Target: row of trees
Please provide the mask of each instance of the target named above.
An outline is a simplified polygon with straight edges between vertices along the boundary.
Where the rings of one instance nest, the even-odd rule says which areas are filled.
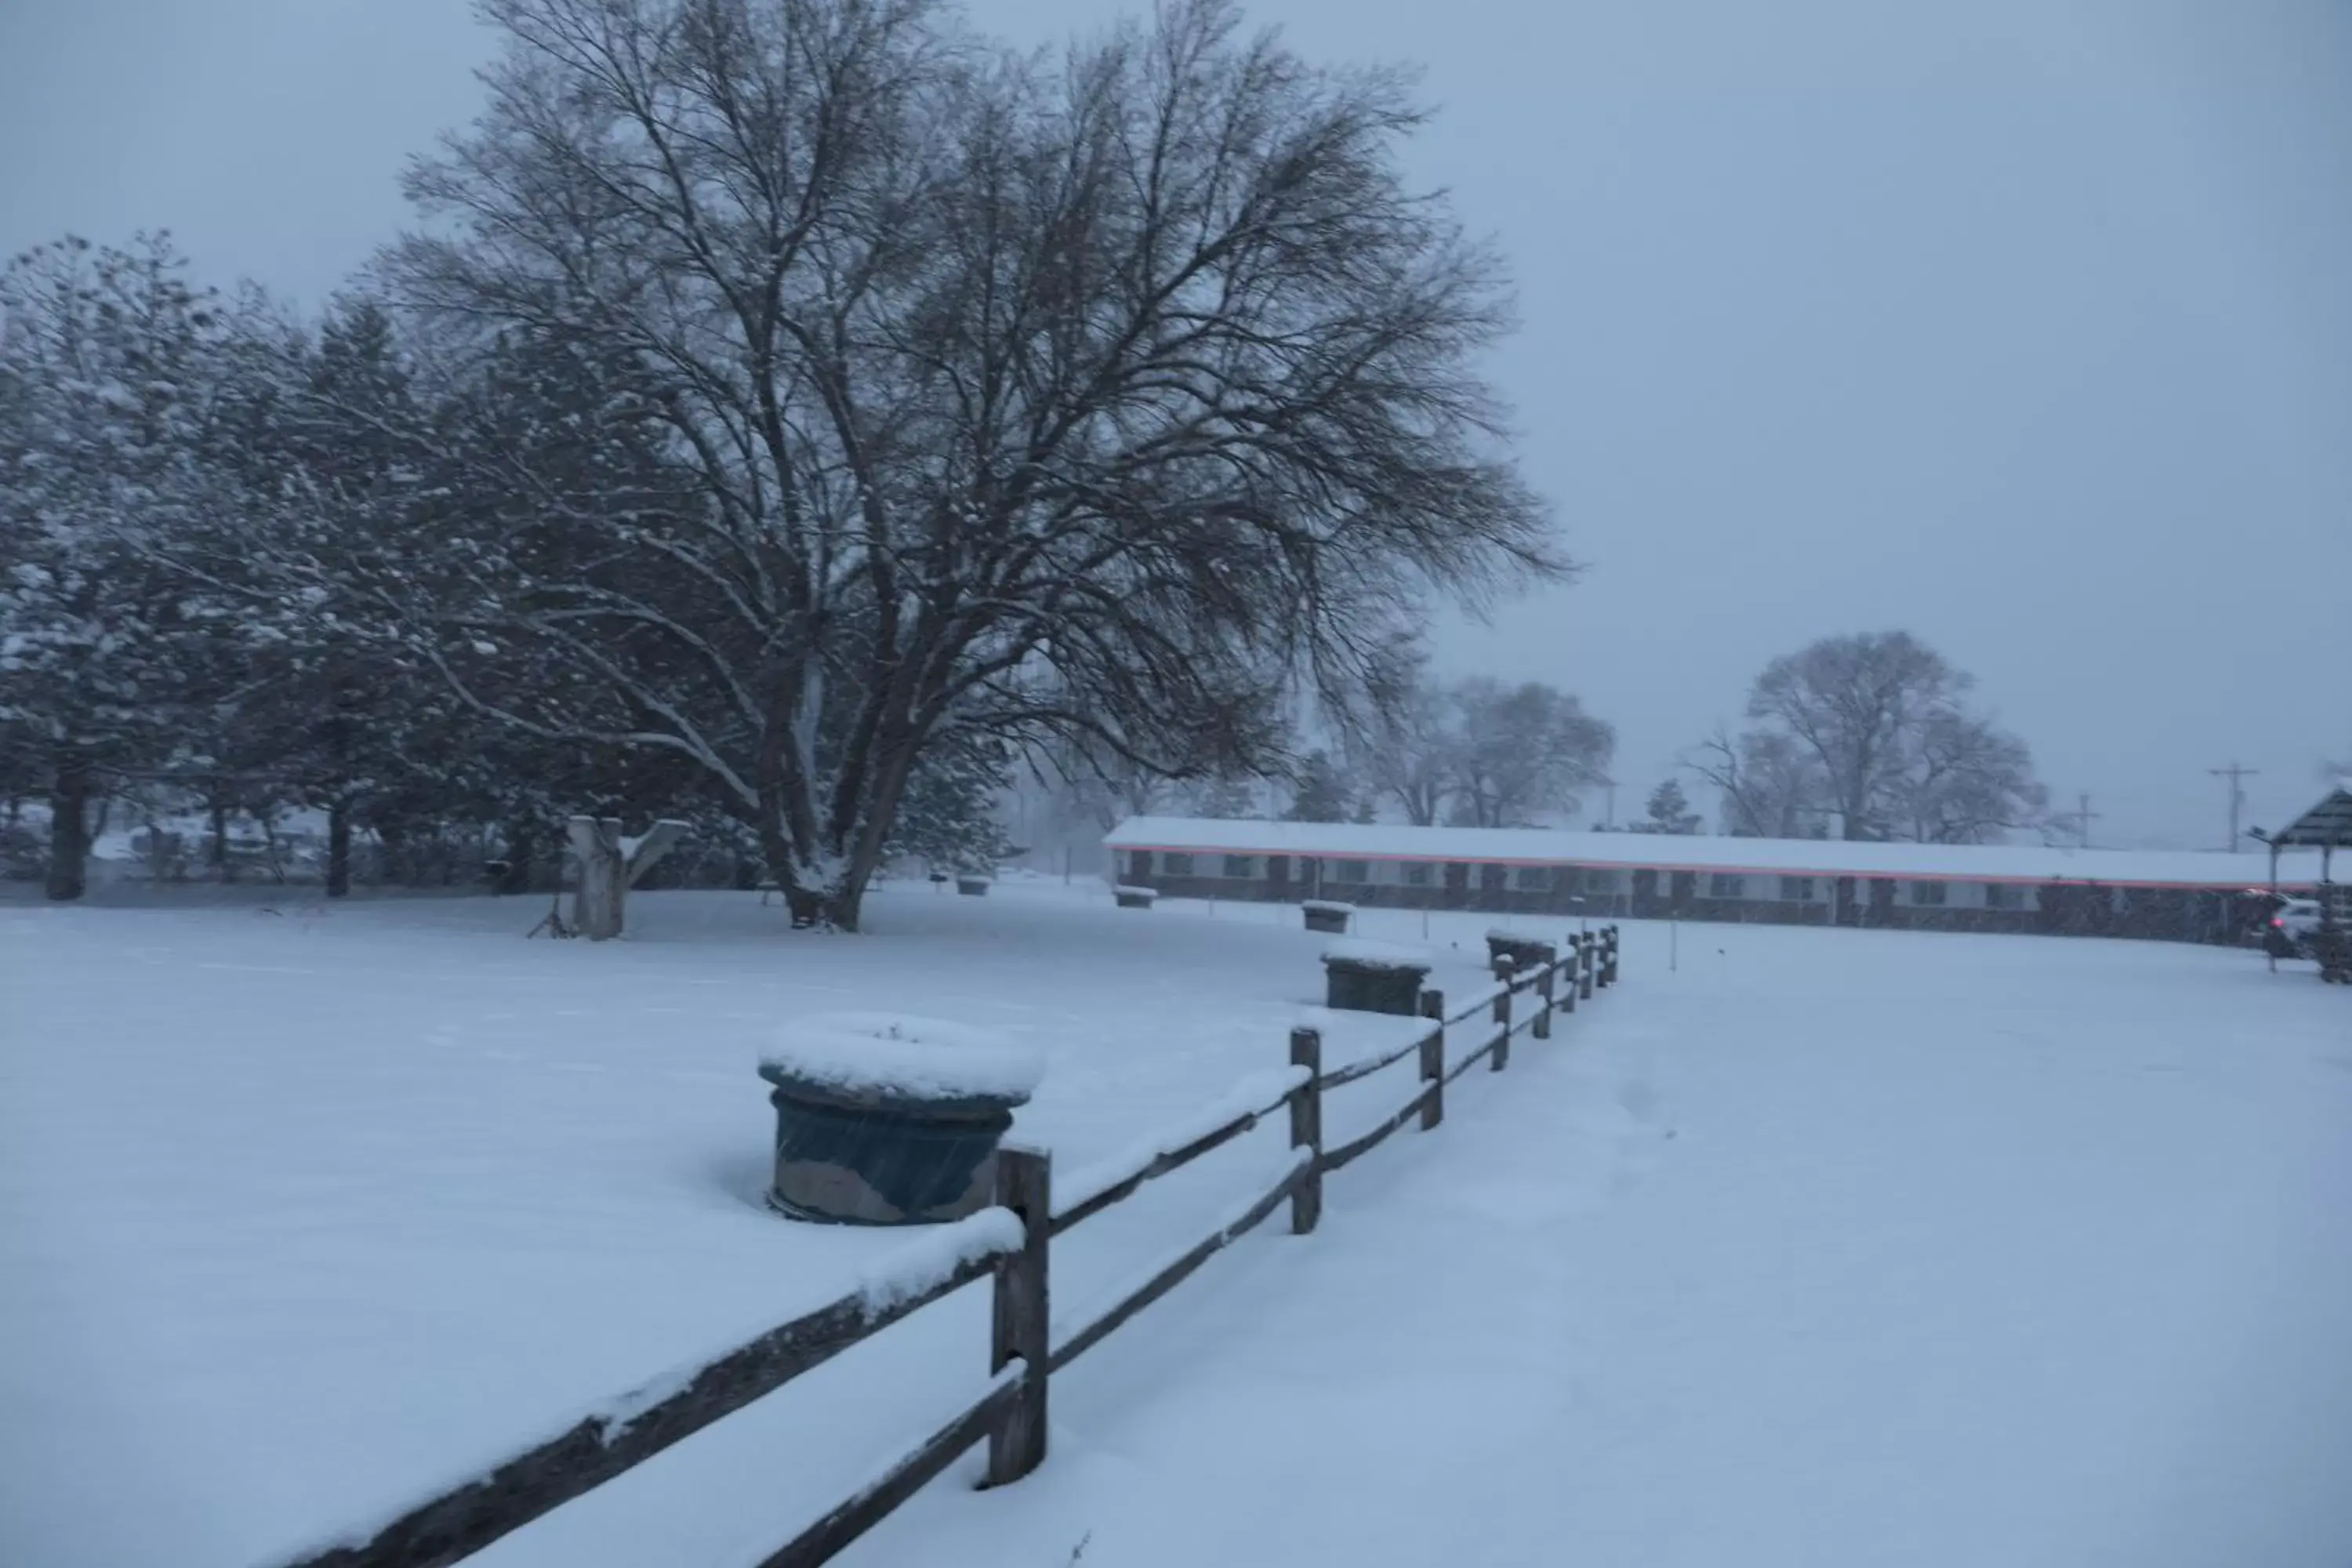
[[[1717,794],[1720,830],[1737,836],[1988,843],[2019,831],[2073,836],[2077,825],[2050,809],[2026,743],[1969,704],[1973,679],[1907,632],[1828,637],[1771,662],[1752,685],[1744,730],[1721,729],[1685,756],[1682,771]],[[1310,754],[1284,816],[1301,820],[1371,822],[1380,815],[1423,826],[1524,826],[1556,821],[1578,812],[1583,791],[1606,784],[1616,737],[1610,725],[1585,713],[1576,698],[1539,682],[1509,687],[1482,677],[1445,685],[1409,680],[1363,746]],[[1170,810],[1206,816],[1277,816],[1248,790],[1222,783],[1189,792],[1152,784],[1122,798],[1103,818]],[[1705,826],[1678,779],[1668,777],[1654,789],[1629,832],[1694,834]]]
[[[0,289],[0,792],[50,801],[52,893],[77,894],[93,802],[134,788],[187,791],[216,812],[305,805],[329,815],[331,881],[355,829],[486,823],[525,849],[564,811],[702,816],[753,849],[801,918],[856,925],[866,881],[892,853],[960,854],[994,833],[993,795],[1016,765],[1212,782],[1296,772],[1285,714],[1310,707],[1352,735],[1401,696],[1424,608],[1563,572],[1475,363],[1507,321],[1499,268],[1397,169],[1420,112],[1392,72],[1322,70],[1238,26],[1223,0],[1187,0],[1054,60],[1012,56],[923,0],[485,0],[505,39],[483,116],[409,177],[421,224],[324,322],[295,323],[252,289],[225,300],[194,289],[163,240],[116,252],[71,240],[17,260]],[[1519,813],[1547,789],[1480,761],[1448,777],[1446,800],[1482,821]]]
[[[1509,686],[1485,676],[1439,683],[1416,664],[1401,670],[1367,726],[1343,731],[1338,743],[1312,746],[1276,775],[1208,773],[1188,779],[1133,766],[1056,771],[1051,793],[1064,825],[1107,830],[1129,816],[1158,815],[1365,823],[1397,816],[1420,826],[1523,826],[1576,813],[1585,789],[1605,783],[1616,740],[1612,726],[1585,713],[1578,699],[1541,681]]]

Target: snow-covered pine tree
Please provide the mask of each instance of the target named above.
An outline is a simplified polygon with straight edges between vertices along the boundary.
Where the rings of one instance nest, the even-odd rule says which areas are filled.
[[[1295,793],[1291,807],[1285,815],[1286,821],[1337,823],[1348,821],[1353,813],[1352,792],[1329,752],[1318,747],[1309,752],[1301,764],[1294,782]]]
[[[47,894],[67,900],[82,893],[95,806],[127,784],[204,769],[205,721],[247,679],[241,658],[265,635],[235,594],[184,569],[186,559],[226,553],[245,519],[234,476],[222,461],[223,305],[185,281],[185,264],[163,237],[144,237],[125,250],[70,239],[28,251],[0,271],[0,717],[31,750],[50,805]]]
[[[929,871],[954,875],[991,875],[1013,849],[1001,816],[1000,803],[1010,774],[1010,758],[1002,746],[976,738],[961,743],[931,747],[913,769],[895,826],[890,852],[892,859],[919,859]]]
[[[1703,818],[1690,808],[1686,796],[1676,780],[1668,777],[1650,794],[1645,804],[1645,820],[1636,827],[1636,831],[1673,835],[1694,835],[1700,831]]]

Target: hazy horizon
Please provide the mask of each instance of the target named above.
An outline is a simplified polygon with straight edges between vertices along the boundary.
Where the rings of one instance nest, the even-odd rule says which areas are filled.
[[[1446,616],[1433,641],[1446,670],[1555,681],[1619,728],[1619,820],[1716,721],[1737,721],[1748,681],[1768,658],[1832,632],[1910,628],[1979,679],[1979,699],[2027,740],[2056,799],[2091,794],[2098,843],[2220,847],[2227,814],[2221,764],[2249,765],[2247,823],[2281,822],[2320,793],[2322,759],[2352,753],[2352,711],[2317,677],[2343,665],[2352,558],[2352,11],[2324,5],[1996,4],[1898,16],[1855,0],[1811,0],[1767,14],[1717,0],[1678,7],[1268,0],[1247,8],[1318,60],[1417,60],[1439,117],[1412,153],[1417,178],[1452,188],[1465,225],[1496,238],[1517,276],[1525,326],[1493,364],[1517,411],[1528,475],[1554,502],[1581,580],[1508,604],[1485,626]],[[171,228],[209,282],[247,276],[313,308],[406,220],[394,182],[404,160],[475,109],[471,71],[491,44],[458,0],[377,8],[348,0],[224,0],[203,15],[155,0],[101,0],[0,16],[0,135],[42,152],[0,189],[0,248],[74,233],[119,241],[139,227]],[[965,7],[988,29],[1032,44],[1108,20],[1114,8],[1061,0],[1010,0]]]

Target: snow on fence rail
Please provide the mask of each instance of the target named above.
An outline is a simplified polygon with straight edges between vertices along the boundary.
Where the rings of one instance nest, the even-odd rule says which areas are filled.
[[[1288,1203],[1293,1234],[1311,1234],[1320,1218],[1323,1177],[1360,1158],[1416,1117],[1425,1131],[1442,1122],[1444,1088],[1482,1061],[1503,1071],[1513,1037],[1549,1037],[1552,1015],[1616,983],[1620,941],[1614,925],[1568,940],[1555,961],[1521,969],[1507,955],[1495,959],[1496,985],[1451,1013],[1436,991],[1421,996],[1427,1030],[1377,1056],[1324,1073],[1319,1029],[1292,1030],[1290,1067],[1248,1079],[1224,1099],[1123,1155],[1076,1173],[1057,1204],[1049,1153],[1009,1144],[998,1151],[993,1205],[966,1219],[923,1234],[864,1272],[856,1289],[711,1361],[652,1381],[593,1408],[552,1436],[394,1518],[295,1560],[287,1568],[445,1568],[619,1475],[896,1322],[986,1276],[993,1280],[988,1389],[935,1431],[879,1467],[866,1484],[761,1562],[761,1568],[811,1568],[843,1550],[982,1441],[988,1443],[987,1485],[1005,1484],[1027,1475],[1045,1460],[1048,1380]],[[1050,1240],[1286,1108],[1293,1158],[1271,1186],[1233,1204],[1210,1236],[1175,1253],[1064,1333],[1047,1319]],[[1370,1131],[1335,1149],[1323,1146],[1322,1094],[1411,1058],[1418,1059],[1418,1091]],[[1449,1032],[1476,1026],[1487,1023],[1476,1046],[1450,1065],[1444,1060]],[[1530,992],[1538,1004],[1515,1021],[1514,998]]]

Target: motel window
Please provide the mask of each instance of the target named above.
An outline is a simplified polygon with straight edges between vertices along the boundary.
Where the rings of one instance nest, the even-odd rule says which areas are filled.
[[[1551,870],[1549,867],[1524,866],[1516,868],[1514,875],[1516,886],[1521,891],[1538,892],[1549,890],[1551,884]]]
[[[1229,879],[1248,879],[1255,877],[1255,872],[1254,857],[1230,854],[1223,857],[1223,877]]]
[[[1940,881],[1913,880],[1909,885],[1910,901],[1916,906],[1941,907],[1948,902],[1948,889],[1946,884]]]
[[[1339,882],[1362,883],[1370,880],[1369,862],[1359,860],[1336,860],[1331,865],[1332,879]]]
[[[1613,895],[1619,890],[1619,872],[1609,869],[1588,869],[1581,873],[1581,889],[1588,893],[1605,896]]]
[[[1814,879],[1808,877],[1795,877],[1784,876],[1780,879],[1780,899],[1786,901],[1811,902],[1814,897]]]
[[[1429,863],[1424,861],[1409,861],[1402,863],[1403,884],[1412,887],[1425,887],[1430,885],[1432,868]]]
[[[1163,868],[1166,875],[1172,876],[1191,876],[1193,872],[1193,856],[1185,852],[1169,852],[1163,856]]]
[[[1739,900],[1744,897],[1744,877],[1737,874],[1715,873],[1709,877],[1709,898]]]
[[[2015,910],[2022,908],[2021,889],[2013,884],[2000,883],[1986,883],[1983,888],[1983,906],[1990,910]]]

